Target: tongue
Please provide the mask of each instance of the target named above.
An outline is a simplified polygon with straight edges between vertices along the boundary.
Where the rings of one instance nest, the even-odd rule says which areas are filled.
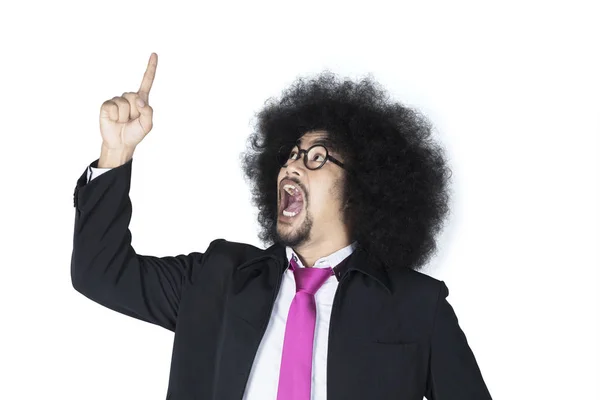
[[[299,212],[302,208],[303,204],[302,195],[300,194],[296,196],[290,196],[288,205],[285,211],[292,212]]]

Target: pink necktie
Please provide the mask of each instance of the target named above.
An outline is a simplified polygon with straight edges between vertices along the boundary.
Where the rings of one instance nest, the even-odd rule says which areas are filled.
[[[300,268],[292,256],[290,267],[294,274],[296,285],[296,293],[289,310],[285,333],[279,381],[277,400],[311,400],[312,363],[316,310],[314,294],[333,273],[333,268]]]

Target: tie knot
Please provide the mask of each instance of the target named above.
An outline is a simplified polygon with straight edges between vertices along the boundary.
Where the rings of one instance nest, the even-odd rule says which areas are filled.
[[[292,257],[290,264],[294,274],[296,285],[296,291],[303,291],[314,295],[333,273],[333,269],[331,267],[323,268],[300,268]]]

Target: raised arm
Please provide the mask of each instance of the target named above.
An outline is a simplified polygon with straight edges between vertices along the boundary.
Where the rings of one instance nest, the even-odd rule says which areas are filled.
[[[72,284],[76,290],[96,302],[116,311],[166,328],[174,332],[182,290],[193,269],[201,263],[203,254],[198,252],[178,256],[158,257],[137,254],[131,245],[131,234],[129,227],[132,214],[132,206],[129,194],[134,150],[152,127],[152,110],[148,103],[148,96],[156,68],[157,56],[153,52],[138,93],[124,93],[122,97],[116,97],[103,103],[100,114],[100,127],[103,140],[100,158],[89,166],[109,169],[88,183],[87,170],[82,174],[77,182],[74,195],[75,217],[71,271]]]
[[[131,244],[132,237],[129,227],[132,214],[132,205],[129,195],[130,183],[133,159],[122,165],[114,168],[86,184],[87,170],[78,179],[75,191],[75,219],[71,265],[71,278],[74,289],[96,302],[111,309],[132,317],[161,326],[172,331],[175,330],[182,288],[189,279],[193,269],[199,267],[204,253],[196,252],[185,255],[158,257],[137,254]],[[92,165],[97,165],[97,159]]]

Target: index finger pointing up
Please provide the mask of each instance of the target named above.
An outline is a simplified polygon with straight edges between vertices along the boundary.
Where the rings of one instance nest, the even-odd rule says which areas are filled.
[[[149,60],[142,82],[138,91],[138,93],[143,100],[147,103],[148,101],[149,94],[155,75],[157,64],[157,53],[152,53]]]

